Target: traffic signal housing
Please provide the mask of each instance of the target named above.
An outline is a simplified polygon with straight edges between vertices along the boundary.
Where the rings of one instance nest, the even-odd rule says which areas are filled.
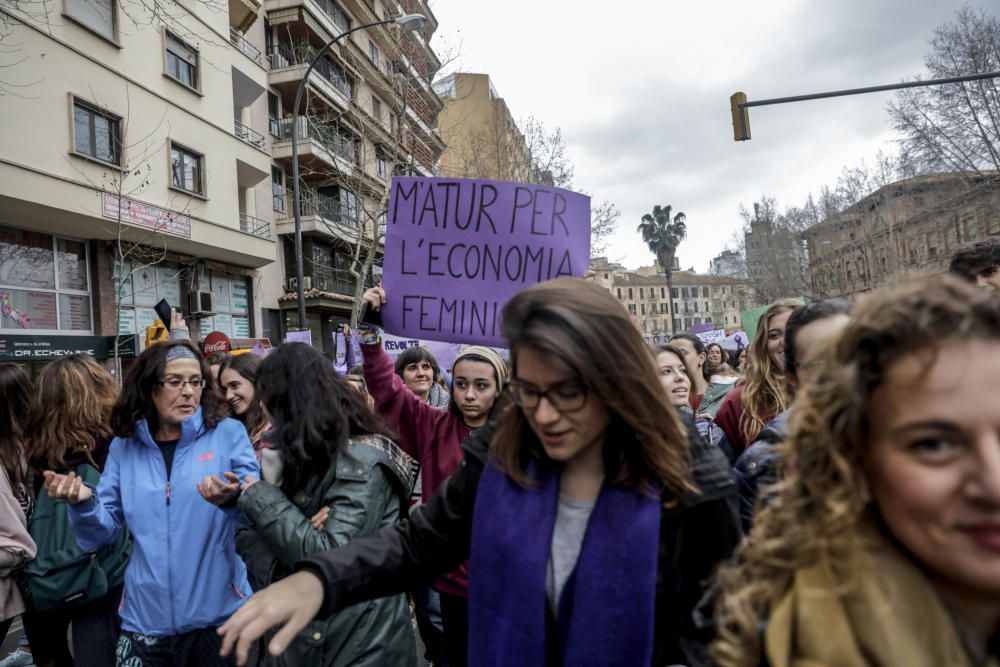
[[[734,136],[734,141],[746,141],[751,139],[748,109],[744,106],[747,102],[747,96],[742,92],[737,92],[730,97],[733,126]]]

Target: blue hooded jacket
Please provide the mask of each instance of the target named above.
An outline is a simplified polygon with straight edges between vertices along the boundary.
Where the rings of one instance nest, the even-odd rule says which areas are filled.
[[[249,474],[259,479],[260,471],[243,424],[233,419],[223,419],[214,429],[205,428],[200,407],[195,414],[181,422],[181,435],[175,451],[169,483],[162,453],[151,435],[146,419],[137,423],[135,436],[114,439],[96,494],[89,500],[69,506],[69,517],[79,548],[90,552],[112,541],[124,522],[132,530],[133,552],[126,571],[121,612],[123,630],[154,636],[174,635],[222,624],[251,594],[244,564],[236,553],[234,533],[243,516],[237,508],[222,509],[203,499],[195,486],[207,476],[232,471],[242,479]]]

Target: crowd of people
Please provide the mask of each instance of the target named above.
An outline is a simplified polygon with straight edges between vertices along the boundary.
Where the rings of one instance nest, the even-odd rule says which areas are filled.
[[[243,354],[206,359],[176,317],[171,340],[147,347],[119,383],[97,362],[81,354],[54,360],[31,378],[20,365],[0,364],[1,411],[8,427],[0,435],[0,623],[5,633],[20,615],[25,644],[0,665],[157,667],[235,665],[418,665],[417,634],[432,665],[528,665],[921,666],[988,667],[1000,659],[1000,271],[1000,245],[984,242],[956,254],[951,273],[867,294],[856,302],[783,300],[768,306],[748,347],[730,351],[683,331],[650,349],[620,304],[593,281],[565,278],[525,288],[505,306],[502,323],[509,359],[488,346],[466,346],[446,369],[426,348],[410,348],[392,361],[374,328],[348,333],[359,345],[350,368],[301,343],[282,344],[261,358]],[[377,312],[393,296],[376,287],[364,294],[365,307]]]

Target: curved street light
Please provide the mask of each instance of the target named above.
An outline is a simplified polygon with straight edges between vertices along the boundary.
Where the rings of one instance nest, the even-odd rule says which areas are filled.
[[[341,39],[358,30],[389,24],[399,25],[405,29],[419,29],[427,20],[426,16],[419,14],[409,14],[394,18],[357,26],[341,33],[324,45],[311,61],[297,89],[292,112],[292,158],[294,235],[297,284],[297,306],[300,331],[307,329],[305,308],[303,256],[301,222],[298,151],[298,118],[300,105],[308,78],[314,68],[331,47]]]

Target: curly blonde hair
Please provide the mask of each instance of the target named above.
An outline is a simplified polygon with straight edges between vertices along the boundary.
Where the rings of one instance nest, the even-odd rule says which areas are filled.
[[[788,401],[783,370],[775,364],[767,350],[768,332],[772,320],[775,316],[803,307],[802,302],[796,299],[782,299],[770,305],[760,318],[754,339],[749,348],[746,367],[743,371],[746,377],[741,401],[740,429],[748,445],[753,442],[769,421],[786,409]]]
[[[861,302],[844,332],[825,349],[824,369],[815,382],[804,387],[790,421],[789,438],[780,451],[786,472],[771,503],[758,513],[753,528],[737,550],[731,562],[720,570],[717,580],[718,637],[711,649],[713,657],[722,667],[749,667],[759,665],[762,651],[761,630],[773,604],[788,591],[796,570],[819,563],[849,587],[862,538],[858,529],[868,512],[863,466],[872,425],[879,411],[872,398],[894,363],[918,353],[927,355],[930,361],[946,340],[1000,340],[1000,301],[991,290],[980,289],[948,276],[940,276],[877,292]]]

